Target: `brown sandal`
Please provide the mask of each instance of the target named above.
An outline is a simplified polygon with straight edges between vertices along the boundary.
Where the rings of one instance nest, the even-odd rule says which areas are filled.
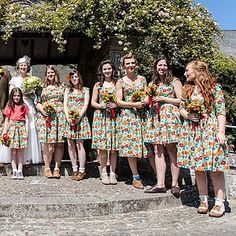
[[[206,202],[202,201],[201,201],[199,206],[197,210],[198,213],[201,214],[207,214],[208,210],[208,204]]]
[[[218,218],[223,216],[225,212],[223,211],[222,213],[221,208],[221,206],[217,205],[215,205],[209,213],[210,218],[211,217],[215,217]]]

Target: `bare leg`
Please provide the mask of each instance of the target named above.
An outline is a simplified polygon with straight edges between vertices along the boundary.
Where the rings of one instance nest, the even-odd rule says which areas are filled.
[[[99,150],[99,157],[101,169],[101,173],[106,173],[107,171],[107,160],[108,154],[106,150]]]
[[[115,173],[117,164],[118,152],[116,151],[110,151],[110,155],[111,165],[111,172]]]
[[[75,141],[71,139],[67,139],[68,146],[68,150],[70,158],[72,164],[73,172],[79,171],[78,170],[77,161],[77,157],[76,148]]]
[[[76,142],[77,150],[78,150],[79,162],[79,171],[82,173],[86,172],[85,171],[86,159],[86,155],[83,143],[84,143],[83,140],[80,140]]]
[[[12,170],[17,170],[17,162],[16,153],[16,149],[11,149],[11,160]]]
[[[137,159],[135,158],[131,158],[133,157],[129,158],[128,159],[129,166],[131,170],[133,177],[135,175],[139,175],[137,168]]]
[[[23,167],[24,153],[24,149],[18,149],[17,152],[18,166],[18,171],[22,171]]]
[[[166,168],[166,164],[164,156],[164,146],[162,145],[156,145],[154,146],[155,156],[155,160],[157,175],[157,187],[161,188],[165,187],[165,178]]]
[[[45,165],[45,169],[50,169],[50,165],[52,160],[52,157],[54,149],[54,144],[44,143],[43,146],[43,157]]]
[[[165,147],[167,147],[167,151],[170,159],[171,168],[172,182],[172,186],[176,186],[177,188],[178,184],[178,181],[180,169],[177,166],[177,153],[176,144],[169,144]]]
[[[195,171],[195,176],[198,188],[199,194],[200,195],[202,195],[207,196],[208,194],[207,178],[207,176],[206,172],[202,171]]]
[[[55,168],[53,169],[59,169],[60,167],[62,158],[64,154],[64,143],[56,143],[55,146],[54,154],[55,164]]]
[[[225,182],[224,173],[222,172],[211,172],[211,176],[214,188],[216,198],[221,199],[223,200],[225,197],[224,192],[225,194]]]

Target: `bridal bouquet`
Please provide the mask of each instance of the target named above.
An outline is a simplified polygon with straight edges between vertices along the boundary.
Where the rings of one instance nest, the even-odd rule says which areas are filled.
[[[27,76],[29,77],[25,77],[23,81],[23,90],[25,94],[37,93],[36,92],[37,90],[42,88],[42,80],[39,78],[35,76]]]

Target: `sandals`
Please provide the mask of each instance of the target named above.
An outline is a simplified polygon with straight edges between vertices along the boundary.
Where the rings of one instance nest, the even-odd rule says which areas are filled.
[[[197,213],[202,214],[207,214],[208,210],[208,203],[204,201],[201,201],[199,206],[197,210]]]
[[[218,218],[223,216],[225,212],[226,211],[223,211],[221,206],[217,205],[215,205],[209,213],[209,216],[212,217]]]

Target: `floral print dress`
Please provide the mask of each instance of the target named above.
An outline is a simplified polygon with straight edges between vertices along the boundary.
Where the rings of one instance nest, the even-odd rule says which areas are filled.
[[[67,123],[69,122],[66,122],[66,132],[65,137],[68,138],[72,139],[77,140],[91,139],[91,132],[90,127],[87,116],[85,113],[79,120],[75,127],[72,126]],[[69,112],[73,111],[78,112],[81,110],[84,105],[85,95],[86,91],[87,91],[90,89],[85,87],[84,86],[83,90],[78,92],[77,90],[73,89],[73,91],[68,93],[68,101],[67,105],[68,109]]]
[[[118,138],[118,142],[119,156],[124,157],[146,158],[154,155],[151,148],[149,145],[144,144],[144,139],[146,130],[147,120],[147,112],[146,108],[142,109],[128,108],[122,108],[121,113],[119,117],[118,128],[119,126],[118,134],[119,132]],[[123,101],[132,101],[132,94],[137,91],[143,91],[145,88],[146,79],[144,77],[139,84],[133,85],[128,84],[122,79],[118,80],[122,84],[123,94]]]
[[[94,149],[107,150],[117,150],[117,113],[118,109],[116,107],[116,117],[114,118],[113,119],[110,110],[106,109],[97,109],[94,113],[92,128],[92,148]],[[114,85],[110,86],[106,86],[104,83],[103,86],[98,87],[99,95],[99,103],[103,102],[102,101],[102,95],[105,91],[111,94],[115,94],[116,90]]]
[[[225,104],[223,92],[220,85],[217,84],[215,88],[214,97],[214,102],[211,113],[205,116],[197,123],[190,120],[185,120],[183,124],[180,139],[178,144],[177,163],[179,167],[187,168],[192,169],[198,171],[223,171],[228,170],[227,157],[227,150],[226,145],[222,145],[218,143],[216,139],[216,135],[218,130],[218,123],[217,116],[221,115],[225,115]],[[191,102],[197,99],[203,104],[204,100],[201,94],[193,94],[190,101]],[[180,109],[186,108],[186,101],[183,101],[180,106]]]
[[[181,125],[179,109],[177,106],[172,104],[163,102],[159,102],[159,110],[155,105],[151,107],[149,112],[147,126],[147,131],[145,139],[145,143],[159,144],[163,144],[178,143]],[[175,93],[174,87],[173,83],[178,79],[174,79],[170,84],[162,84],[162,83],[158,85],[157,91],[160,96],[171,98],[176,98]]]
[[[44,88],[43,89],[41,95],[41,103],[43,107],[46,104],[50,104],[53,108],[55,110],[55,114],[50,115],[50,122],[48,122],[48,117],[43,116],[41,112],[37,113],[36,120],[36,124],[38,131],[40,143],[59,143],[64,142],[65,131],[66,121],[63,104],[64,92],[65,87],[63,86],[53,87],[55,86],[48,86]]]

